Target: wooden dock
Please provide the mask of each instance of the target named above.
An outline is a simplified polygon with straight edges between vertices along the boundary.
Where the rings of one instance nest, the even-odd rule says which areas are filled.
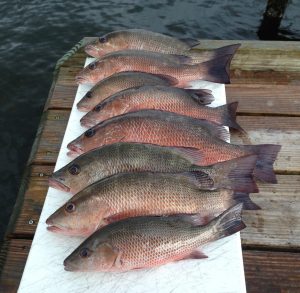
[[[278,181],[277,185],[260,184],[260,193],[252,195],[252,199],[263,208],[258,211],[244,211],[244,219],[248,227],[241,233],[247,289],[248,293],[293,293],[300,292],[300,101],[300,42],[277,42],[243,41],[241,46],[232,63],[231,82],[226,88],[228,102],[239,101],[238,122],[249,134],[250,142],[254,144],[267,143],[282,144],[282,149],[275,165]],[[48,187],[47,181],[53,170],[65,130],[77,88],[74,78],[83,65],[86,56],[80,48],[74,55],[62,63],[54,79],[23,179],[14,211],[0,255],[0,292],[16,292],[19,284],[47,191]],[[202,40],[200,49],[210,49],[238,42],[240,41],[216,41]],[[232,143],[242,143],[241,137],[233,133]]]

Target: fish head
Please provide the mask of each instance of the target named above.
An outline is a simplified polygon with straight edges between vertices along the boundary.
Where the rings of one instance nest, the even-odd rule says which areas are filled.
[[[92,110],[93,106],[96,103],[94,102],[96,99],[96,92],[91,89],[91,90],[87,92],[77,104],[77,109],[82,112],[87,112],[91,110]]]
[[[84,190],[73,196],[70,200],[57,210],[46,220],[46,224],[48,225],[47,230],[52,232],[76,236],[85,236],[89,235],[102,226],[107,225],[103,217],[107,208],[104,202],[99,202],[93,197]]]
[[[111,52],[123,50],[128,49],[128,48],[130,44],[130,39],[126,38],[124,34],[122,32],[116,31],[101,36],[98,38],[94,40],[85,47],[85,52],[90,55],[97,58],[102,56]]]
[[[109,71],[109,62],[105,60],[95,60],[89,64],[82,70],[78,74],[75,79],[78,84],[95,84],[99,81],[105,78]]]
[[[69,192],[74,194],[82,189],[82,186],[86,186],[89,181],[91,175],[91,171],[89,167],[89,162],[90,164],[92,159],[86,156],[80,156],[62,168],[53,173],[49,180],[49,185],[54,188],[65,192]]]
[[[119,254],[118,250],[113,247],[108,241],[102,240],[97,238],[97,232],[85,241],[72,253],[64,260],[64,267],[66,271],[111,271],[118,259]]]
[[[76,157],[90,150],[94,149],[103,145],[103,137],[101,136],[98,137],[95,135],[97,131],[96,125],[95,127],[92,127],[87,130],[81,135],[67,145],[67,148],[71,151],[67,152],[70,157]]]
[[[106,100],[104,100],[93,108],[93,109],[80,119],[81,126],[89,128],[113,116],[115,116],[114,114],[114,110],[111,103],[110,103]]]

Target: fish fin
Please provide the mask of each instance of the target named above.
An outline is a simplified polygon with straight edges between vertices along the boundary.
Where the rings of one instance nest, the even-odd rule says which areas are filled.
[[[200,41],[197,40],[192,38],[179,38],[179,40],[183,42],[192,48],[200,44]]]
[[[221,122],[222,124],[230,127],[240,131],[240,132],[245,133],[245,130],[237,123],[236,118],[236,113],[238,105],[238,102],[235,102],[227,104],[214,108],[221,113],[222,120]]]
[[[201,79],[212,82],[224,84],[229,84],[230,82],[230,64],[233,57],[233,55],[225,55],[218,58],[213,59],[196,65],[201,73]]]
[[[228,141],[230,137],[230,133],[229,132],[225,127],[221,125],[217,125],[217,124],[210,121],[205,120],[201,120],[201,125],[205,128],[206,128],[209,133],[213,136],[218,138],[224,141]]]
[[[178,261],[190,259],[199,259],[208,258],[208,256],[203,253],[203,252],[199,250],[195,250],[193,251],[187,255],[184,256],[184,257],[177,260]]]
[[[187,147],[175,147],[171,149],[173,149],[182,156],[192,162],[192,164],[198,164],[200,165],[203,160],[203,156],[201,156],[201,152],[199,149]]]
[[[241,214],[243,206],[243,204],[242,203],[238,203],[224,212],[208,224],[212,227],[213,235],[214,233],[213,239],[216,240],[233,234],[245,228],[246,226],[242,220]]]
[[[214,97],[211,90],[201,89],[185,89],[196,102],[202,105],[205,105],[210,104],[213,100],[214,102]]]
[[[248,193],[236,192],[234,192],[233,197],[236,203],[243,203],[243,209],[246,210],[260,210],[261,208],[261,207],[254,203],[250,198]]]
[[[252,192],[250,193],[258,192],[258,188],[254,179],[253,174],[257,159],[257,155],[250,155],[223,162],[218,163],[213,165],[213,168],[215,171],[212,176],[216,188],[225,188],[237,191],[246,192]]]
[[[163,74],[154,74],[156,75],[162,79],[166,81],[167,81],[170,86],[174,86],[178,84],[178,79],[175,78],[171,76]]]
[[[276,175],[275,174],[273,169],[273,165],[281,148],[281,145],[263,144],[262,145],[244,146],[248,149],[254,153],[258,156],[255,169],[254,170],[254,176],[258,179],[265,182],[272,183],[277,183]]]
[[[207,214],[205,216],[202,212],[201,214],[181,214],[176,216],[176,218],[180,217],[180,220],[191,224],[193,226],[201,226],[205,225],[211,221],[216,216]]]

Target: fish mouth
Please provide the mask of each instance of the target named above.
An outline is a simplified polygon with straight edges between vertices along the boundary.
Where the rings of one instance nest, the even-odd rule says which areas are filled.
[[[68,257],[64,260],[63,265],[64,265],[64,269],[65,271],[69,271],[73,272],[75,271],[79,271],[79,270],[76,266],[72,265],[73,264],[69,262],[69,257]]]
[[[81,126],[88,128],[90,128],[94,126],[95,126],[96,122],[91,119],[85,116],[81,118],[80,121]]]
[[[88,84],[89,82],[86,77],[82,76],[83,75],[78,75],[75,77],[75,82],[76,80],[77,84]]]
[[[87,105],[81,104],[80,102],[78,103],[77,104],[77,109],[81,112],[88,112],[93,108],[91,108]]]
[[[94,45],[91,44],[87,45],[84,49],[84,51],[89,55],[93,57],[98,57],[104,54],[101,54],[101,52],[102,50],[99,48],[94,46]]]
[[[75,142],[70,142],[67,146],[67,147],[70,151],[78,154],[82,154],[84,152],[80,145],[79,145]]]
[[[66,192],[70,192],[70,187],[69,187],[64,184],[58,179],[54,177],[50,177],[48,180],[48,182],[49,186],[58,190]]]

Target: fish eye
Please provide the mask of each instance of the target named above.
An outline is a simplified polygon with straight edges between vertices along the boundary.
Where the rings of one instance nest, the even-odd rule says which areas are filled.
[[[95,132],[96,131],[92,128],[88,129],[85,133],[86,138],[87,137],[91,137],[94,136]]]
[[[78,175],[80,172],[80,166],[76,164],[71,165],[68,169],[69,173],[73,175]]]
[[[91,98],[92,96],[92,92],[90,91],[88,91],[85,96],[88,98]]]
[[[99,105],[95,106],[94,111],[99,112],[102,108],[102,104],[97,104]]]
[[[67,203],[65,207],[65,210],[70,213],[74,212],[76,207],[75,208],[75,204],[71,202],[72,203]]]
[[[92,64],[91,62],[88,66],[89,69],[94,70],[96,68],[96,64],[94,61]]]
[[[81,256],[79,257],[85,258],[89,257],[91,254],[90,250],[87,248],[82,248],[80,251],[79,255]]]
[[[103,36],[104,37],[99,37],[99,42],[101,43],[105,43],[107,40],[107,38]]]

